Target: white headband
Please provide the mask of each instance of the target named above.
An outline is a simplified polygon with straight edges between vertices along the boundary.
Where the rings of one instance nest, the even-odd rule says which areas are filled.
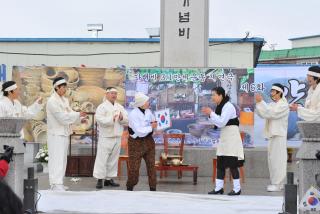
[[[272,86],[271,90],[272,89],[273,89],[282,93],[284,93],[284,92],[280,87],[276,86]]]
[[[62,80],[58,80],[53,86],[54,88],[62,84],[66,83],[66,80],[64,79],[60,79]]]
[[[17,89],[17,85],[15,84],[13,85],[8,87],[3,90],[6,91],[8,92],[16,89]]]
[[[317,73],[312,71],[308,71],[307,74],[315,77],[319,77],[320,79],[320,73]]]
[[[112,88],[105,91],[108,93],[109,92],[118,92],[115,88]]]

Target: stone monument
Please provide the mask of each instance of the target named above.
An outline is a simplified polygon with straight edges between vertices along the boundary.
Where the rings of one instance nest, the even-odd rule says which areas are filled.
[[[320,173],[320,160],[318,160],[316,156],[318,151],[320,151],[320,122],[310,122],[302,121],[298,122],[298,126],[303,142],[299,149],[298,154],[297,152],[297,157],[299,161],[298,168],[298,183],[299,187],[298,191],[299,199],[300,201],[311,186],[318,187],[317,177],[319,177]],[[302,213],[307,213],[310,211],[306,211]]]
[[[5,180],[15,193],[23,200],[23,189],[24,167],[24,158],[25,148],[22,141],[20,133],[24,125],[28,120],[21,118],[12,118],[6,117],[8,118],[0,118],[0,153],[4,153],[3,145],[6,145],[14,147],[13,161],[10,162],[10,168]]]

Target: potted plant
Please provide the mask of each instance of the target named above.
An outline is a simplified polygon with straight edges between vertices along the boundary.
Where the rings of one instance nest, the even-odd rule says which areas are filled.
[[[35,159],[39,162],[40,162],[43,167],[43,173],[48,173],[48,162],[49,158],[47,145],[45,145],[40,149],[39,150],[37,154],[36,153]]]

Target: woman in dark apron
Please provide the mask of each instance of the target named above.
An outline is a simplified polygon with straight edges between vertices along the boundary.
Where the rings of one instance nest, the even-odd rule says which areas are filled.
[[[224,184],[225,170],[229,168],[233,178],[233,190],[227,194],[230,195],[240,195],[241,193],[240,179],[238,167],[239,167],[239,161],[244,160],[244,155],[242,142],[239,129],[239,120],[237,116],[235,107],[233,105],[229,100],[230,99],[228,95],[226,95],[225,90],[221,87],[216,88],[212,89],[212,100],[217,106],[214,111],[208,107],[204,107],[201,112],[209,117],[209,121],[211,121],[216,127],[221,128],[220,137],[220,141],[217,147],[217,174],[216,185],[215,189],[209,192],[208,194],[224,194]]]

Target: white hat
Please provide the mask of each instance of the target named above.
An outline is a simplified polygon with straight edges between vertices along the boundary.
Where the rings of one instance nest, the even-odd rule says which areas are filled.
[[[142,107],[149,99],[149,97],[140,92],[137,92],[135,95],[135,102],[133,103],[133,107]]]

